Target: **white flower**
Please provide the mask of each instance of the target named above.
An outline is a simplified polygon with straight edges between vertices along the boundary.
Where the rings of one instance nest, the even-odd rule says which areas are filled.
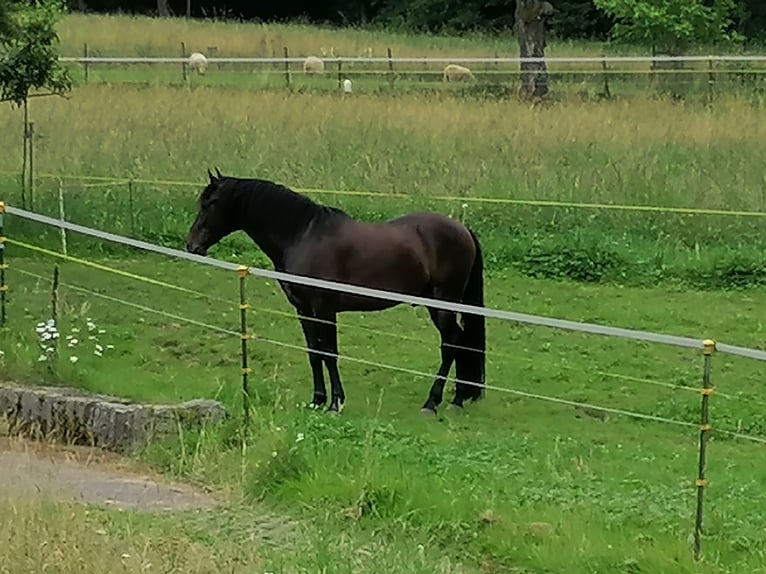
[[[74,326],[71,330],[72,333],[79,333],[80,331],[80,329],[75,327]]]
[[[69,359],[72,364],[76,363],[79,360],[77,356],[70,356],[70,359]]]
[[[296,439],[296,443],[298,443],[304,440],[305,439],[305,435],[302,433],[298,433]]]
[[[272,452],[272,457],[277,457],[277,452],[275,451]]]
[[[50,319],[46,321],[46,326],[50,328],[53,327],[55,327],[55,321],[54,319]]]
[[[38,362],[45,362],[47,359],[46,355],[40,355],[38,358]]]
[[[55,348],[52,346],[45,348],[46,353],[52,354],[53,352],[54,354]]]
[[[103,352],[104,348],[99,344],[96,344],[95,347],[96,351],[101,352]]]
[[[97,357],[102,357],[102,352],[101,352],[98,350],[94,350],[94,355],[99,356]]]
[[[98,332],[98,334],[105,334],[106,332],[107,331],[103,329],[99,329]]]
[[[106,349],[114,349],[114,345],[108,344],[107,346],[106,344]]]

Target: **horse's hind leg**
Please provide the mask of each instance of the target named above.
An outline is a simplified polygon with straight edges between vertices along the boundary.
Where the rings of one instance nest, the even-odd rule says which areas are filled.
[[[301,326],[303,330],[308,350],[309,361],[312,372],[313,382],[313,395],[310,407],[315,409],[323,407],[327,400],[322,361],[322,355],[316,352],[320,350],[320,344],[317,336],[318,328],[322,325],[316,321],[314,317],[308,316],[304,313],[299,312]]]
[[[331,400],[328,408],[328,412],[333,413],[339,413],[343,408],[345,401],[345,394],[341,381],[337,361],[338,351],[336,313],[321,314],[320,317],[324,320],[319,325],[319,339],[321,351],[324,351],[323,360],[327,368],[331,387]]]
[[[425,413],[436,413],[438,405],[442,402],[445,384],[457,350],[455,346],[459,339],[460,329],[454,312],[429,308],[429,313],[434,324],[439,331],[441,338],[441,362],[427,399],[421,410]]]

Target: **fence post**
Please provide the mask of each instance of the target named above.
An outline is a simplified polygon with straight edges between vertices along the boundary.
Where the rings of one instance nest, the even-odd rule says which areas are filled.
[[[289,56],[288,47],[284,45],[283,49],[284,57],[284,73],[285,77],[286,87],[290,88],[290,80],[289,59],[288,61]]]
[[[29,175],[28,173],[29,181],[28,193],[29,199],[29,206],[30,210],[34,211],[34,122],[29,122],[28,142],[29,150]]]
[[[609,82],[609,78],[607,62],[603,58],[601,62],[602,66],[603,74],[604,92],[604,96],[608,99],[612,98],[611,97]]]
[[[245,284],[248,273],[248,267],[244,266],[238,267],[240,301],[239,305],[240,313],[241,360],[242,389],[243,397],[243,413],[244,417],[243,421],[245,433],[249,432],[250,422],[250,407],[249,384],[249,376],[252,370],[248,365],[247,341],[251,338],[247,331],[247,319],[246,312],[250,307],[246,301],[246,293]]]
[[[136,237],[135,228],[134,199],[133,182],[131,177],[128,182],[128,194],[129,206],[130,228],[131,236],[135,238]]]
[[[187,72],[186,51],[185,42],[181,42],[181,58],[183,59],[182,66],[182,78],[185,83],[187,80]]]
[[[51,291],[51,317],[55,330],[51,340],[51,345],[53,349],[52,355],[48,364],[52,372],[58,355],[59,333],[58,311],[59,307],[59,264],[54,264],[53,277]]]
[[[84,74],[84,83],[87,84],[89,79],[89,65],[87,61],[83,62]],[[83,45],[83,57],[87,59],[88,57],[88,45],[86,41]]]
[[[709,400],[714,391],[711,382],[711,359],[716,347],[715,341],[708,339],[703,342],[704,365],[703,378],[700,424],[699,457],[698,477],[696,481],[697,493],[697,501],[694,537],[694,558],[699,561],[701,554],[701,541],[703,517],[703,507],[704,489],[710,484],[705,477],[706,469],[707,443],[709,434],[712,429],[709,420]]]
[[[60,178],[58,181],[58,204],[59,218],[62,222],[65,220],[64,197],[63,184]],[[64,255],[68,254],[67,246],[66,229],[62,226],[60,229],[60,237],[62,252]]]
[[[5,212],[5,203],[0,200],[0,327],[4,327],[6,320],[6,294],[8,290],[8,287],[5,282],[5,272],[8,268],[8,265],[5,261],[5,248],[4,225],[3,219]]]
[[[712,105],[713,99],[713,95],[714,73],[713,71],[714,67],[714,62],[712,57],[708,57],[708,103]]]
[[[25,99],[23,105],[23,153],[22,160],[21,183],[21,204],[23,209],[27,209],[26,196],[26,181],[27,177],[26,173],[27,165],[28,145],[27,141],[29,132],[28,117],[28,99]]]
[[[391,88],[393,88],[394,80],[394,70],[392,58],[392,49],[389,47],[387,50],[388,61],[389,73],[389,83]]]
[[[337,61],[337,71],[338,89],[339,91],[342,87],[342,60],[340,56],[338,56]]]

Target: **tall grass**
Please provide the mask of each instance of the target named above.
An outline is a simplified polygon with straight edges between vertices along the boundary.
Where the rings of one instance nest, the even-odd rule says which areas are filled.
[[[373,198],[313,194],[316,199],[341,206],[361,218],[380,219],[414,209],[431,208],[462,217],[480,233],[493,267],[514,267],[530,274],[590,280],[681,280],[703,288],[762,282],[766,277],[761,249],[764,225],[761,217],[677,214],[466,202],[465,198],[524,199],[588,203],[752,211],[766,209],[763,174],[751,167],[760,163],[760,144],[766,137],[757,107],[739,98],[721,96],[712,108],[654,99],[600,102],[563,103],[533,109],[517,102],[430,96],[361,95],[344,99],[331,95],[241,91],[210,86],[195,88],[104,86],[78,87],[71,100],[39,99],[30,104],[37,131],[36,168],[38,174],[100,175],[153,180],[179,180],[199,185],[136,184],[132,217],[125,184],[82,188],[77,182],[65,181],[67,214],[76,222],[127,231],[130,216],[146,238],[173,242],[184,233],[208,167],[218,166],[227,174],[275,179],[293,187],[376,191]],[[54,180],[38,180],[38,208],[57,215]],[[8,138],[8,152],[0,160],[0,169],[8,175],[19,169],[20,141]],[[7,107],[0,109],[0,130],[20,134],[21,113]],[[5,176],[5,190],[14,189],[13,175]],[[5,194],[17,201],[19,190]]]
[[[188,51],[206,52],[209,46],[217,47],[217,54],[232,57],[283,57],[283,48],[287,45],[292,56],[319,55],[322,48],[329,54],[331,49],[338,55],[348,57],[367,55],[370,48],[374,57],[386,57],[389,47],[397,57],[447,56],[459,53],[466,56],[485,57],[518,53],[516,39],[510,34],[487,35],[477,34],[462,36],[405,34],[379,29],[330,28],[295,24],[264,24],[153,18],[118,15],[83,15],[71,14],[63,18],[58,27],[64,55],[81,55],[85,42],[94,55],[131,56],[175,56],[179,54],[181,41],[186,44]],[[605,46],[596,43],[574,42],[558,42],[554,39],[549,46],[550,55],[600,55]]]

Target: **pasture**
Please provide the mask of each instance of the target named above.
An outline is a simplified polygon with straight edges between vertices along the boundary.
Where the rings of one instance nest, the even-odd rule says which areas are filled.
[[[703,563],[694,563],[688,541],[693,525],[698,431],[694,428],[632,418],[496,390],[464,411],[426,420],[418,412],[438,361],[437,337],[424,310],[402,306],[386,312],[340,316],[340,354],[368,362],[340,361],[348,398],[342,417],[306,411],[311,379],[298,322],[276,284],[249,278],[251,344],[254,437],[244,443],[239,435],[239,338],[214,329],[238,330],[237,274],[133,251],[69,234],[69,254],[102,268],[24,248],[19,242],[56,250],[59,232],[6,215],[9,321],[1,342],[3,376],[36,382],[44,378],[151,402],[219,397],[236,417],[229,425],[188,435],[180,444],[155,444],[134,456],[152,468],[206,486],[226,500],[223,510],[161,517],[1,499],[0,535],[11,550],[0,555],[0,570],[113,571],[161,571],[304,572],[764,572],[762,445],[714,433],[710,451]],[[296,188],[315,189],[311,197],[371,220],[426,207],[451,214],[478,231],[488,263],[485,300],[489,307],[761,347],[764,339],[763,224],[760,216],[653,212],[502,203],[508,199],[761,212],[764,204],[759,142],[766,137],[757,102],[721,94],[712,108],[646,97],[604,102],[564,101],[533,109],[516,102],[420,94],[335,94],[256,91],[217,85],[212,70],[205,86],[96,84],[76,88],[70,100],[36,98],[29,107],[37,131],[35,211],[55,216],[60,175],[67,220],[182,248],[208,168],[218,166],[226,174],[271,178]],[[506,389],[697,424],[702,353],[492,320],[488,326],[488,383]],[[713,427],[765,438],[760,364],[717,354],[713,360]],[[98,357],[87,344],[62,350],[61,363],[52,375],[40,355],[35,325],[49,316],[51,271],[61,265],[61,332],[95,322],[105,351]],[[178,25],[225,46],[248,27],[124,20],[142,50],[171,48]],[[486,49],[487,39],[439,40],[394,37],[401,45],[458,55]],[[20,140],[5,139],[0,198],[17,205]],[[235,236],[211,252],[214,257],[252,265],[266,264],[245,238]],[[285,27],[291,45],[325,45],[329,31]],[[83,19],[66,18],[61,34],[69,54],[82,42]],[[0,108],[0,132],[20,134],[20,111]],[[331,32],[351,48],[371,43],[374,34]],[[93,35],[106,47],[110,24],[94,18]],[[325,190],[374,192],[372,197],[329,193]],[[131,53],[124,42],[113,53]],[[164,288],[141,278],[174,284]],[[38,552],[41,538],[51,551]]]

